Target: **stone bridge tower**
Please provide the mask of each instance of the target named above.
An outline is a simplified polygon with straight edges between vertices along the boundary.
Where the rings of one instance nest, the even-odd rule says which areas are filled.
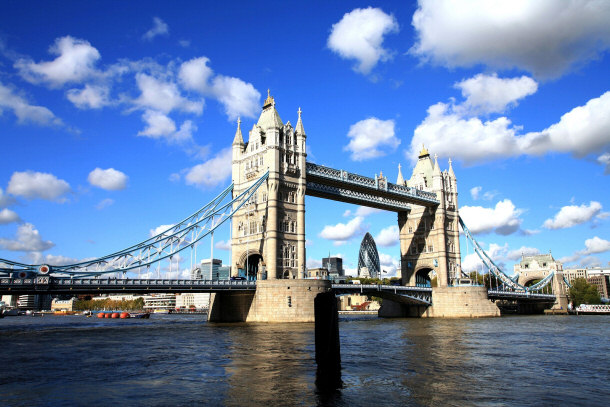
[[[405,181],[399,169],[397,184],[435,193],[440,203],[437,207],[430,207],[414,206],[410,212],[398,212],[398,219],[400,239],[402,285],[421,285],[429,283],[430,277],[435,274],[437,278],[437,286],[442,287],[452,285],[456,279],[460,277],[461,264],[458,223],[457,181],[450,161],[448,170],[441,172],[437,159],[432,160],[427,150],[423,147],[420,153],[415,167],[409,180]]]
[[[240,270],[250,278],[263,279],[304,278],[306,270],[305,239],[306,137],[299,108],[296,128],[289,122],[283,123],[276,109],[274,99],[268,93],[260,117],[249,132],[248,142],[244,142],[239,121],[232,147],[232,177],[234,185],[234,196],[242,192],[268,170],[269,174],[268,181],[260,187],[255,196],[233,216],[232,230],[232,274],[236,276]]]

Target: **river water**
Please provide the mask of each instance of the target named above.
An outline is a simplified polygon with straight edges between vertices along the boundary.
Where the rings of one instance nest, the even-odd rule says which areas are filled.
[[[381,319],[374,317],[340,317],[340,330],[343,386],[333,391],[317,389],[313,324],[208,324],[203,315],[154,315],[148,320],[102,320],[80,316],[8,317],[0,320],[0,405],[5,406],[110,406],[114,405],[161,406],[203,405],[254,406],[439,406],[574,405],[607,406],[610,393],[610,316],[521,316],[486,319]]]

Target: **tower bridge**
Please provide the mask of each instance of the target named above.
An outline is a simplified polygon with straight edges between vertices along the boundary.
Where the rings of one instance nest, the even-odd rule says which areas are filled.
[[[299,108],[296,125],[281,120],[273,97],[268,94],[258,120],[248,132],[248,141],[244,140],[239,119],[232,145],[232,184],[204,207],[160,234],[128,248],[100,258],[65,266],[31,265],[0,259],[0,292],[44,291],[49,292],[80,292],[85,287],[100,292],[112,290],[139,292],[175,292],[179,290],[197,292],[214,292],[209,319],[232,321],[313,321],[313,302],[317,295],[331,291],[340,294],[349,291],[362,290],[386,298],[379,315],[392,316],[498,316],[500,312],[492,300],[501,299],[546,301],[550,299],[532,295],[548,284],[548,279],[529,289],[512,280],[497,267],[478,245],[459,217],[457,180],[450,161],[448,170],[441,171],[437,158],[422,147],[410,178],[404,179],[399,165],[397,181],[393,184],[381,173],[372,178],[308,162],[306,150],[307,137]],[[402,287],[381,286],[363,287],[332,286],[328,281],[306,279],[305,218],[305,195],[382,209],[396,213],[399,232]],[[243,273],[251,282],[228,282],[224,284],[183,280],[151,279],[156,269],[159,276],[162,262],[171,270],[176,256],[197,258],[197,247],[202,239],[213,236],[214,230],[231,219],[231,274]],[[484,287],[461,285],[463,278],[459,240],[460,223],[467,237],[473,241],[477,253],[500,282],[491,293]],[[148,279],[104,279],[99,276],[115,272],[126,273],[144,272]],[[438,287],[421,287],[433,272],[437,277]]]

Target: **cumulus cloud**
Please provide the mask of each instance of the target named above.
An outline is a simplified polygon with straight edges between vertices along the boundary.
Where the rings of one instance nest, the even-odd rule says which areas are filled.
[[[589,205],[583,204],[579,206],[571,205],[562,207],[559,212],[555,215],[553,219],[548,219],[544,222],[543,227],[549,229],[560,229],[572,227],[586,222],[601,214],[602,206],[598,201],[591,201]]]
[[[149,41],[160,35],[169,35],[169,28],[167,24],[163,20],[158,17],[153,17],[153,27],[144,34],[142,38]]]
[[[601,165],[605,166],[605,169],[604,174],[606,175],[610,174],[610,153],[604,153],[597,158],[597,160]]]
[[[505,256],[507,260],[514,261],[520,260],[522,256],[531,256],[540,254],[540,251],[536,248],[535,248],[523,246],[518,249],[510,251]]]
[[[384,253],[379,253],[379,257],[381,269],[388,273],[382,273],[382,278],[392,277],[396,275],[396,270],[400,269],[400,261],[396,259],[392,256]]]
[[[13,211],[6,208],[1,210],[0,211],[0,225],[7,224],[20,221],[20,219],[17,213]]]
[[[69,36],[65,36],[57,39],[53,45],[52,44],[48,52],[58,57],[52,61],[42,62],[37,63],[29,59],[20,59],[16,61],[14,65],[24,79],[32,83],[43,83],[51,87],[59,87],[69,82],[79,83],[86,79],[98,74],[95,68],[95,64],[101,57],[97,49],[92,46],[87,41]]]
[[[161,80],[145,73],[138,73],[136,76],[136,81],[141,94],[133,103],[138,107],[146,109],[153,109],[167,114],[174,110],[179,110],[183,112],[199,115],[202,113],[204,104],[202,100],[198,101],[192,101],[187,99],[181,95],[176,83]]]
[[[357,72],[368,74],[379,61],[385,61],[391,58],[391,53],[382,46],[385,35],[399,31],[399,26],[394,16],[387,14],[380,9],[370,7],[365,9],[355,9],[348,13],[337,23],[333,24],[330,35],[327,41],[327,46],[344,59],[355,59],[358,63],[352,68]]]
[[[25,224],[19,225],[15,237],[11,239],[4,238],[0,238],[0,247],[6,250],[13,251],[21,251],[30,252],[35,251],[39,252],[47,250],[55,246],[53,242],[42,240],[39,232],[31,223],[23,223]]]
[[[29,171],[24,172],[14,172],[12,175],[8,185],[7,192],[13,195],[23,197],[29,199],[41,199],[62,202],[66,200],[61,196],[67,193],[71,190],[69,184],[65,181],[57,178],[53,174]]]
[[[538,85],[534,80],[526,76],[518,78],[498,78],[496,74],[491,75],[479,74],[474,77],[467,79],[453,85],[461,90],[462,96],[467,100],[459,107],[463,110],[472,114],[503,113],[508,107],[516,105],[519,100],[529,95],[533,94],[537,91]]]
[[[417,157],[418,149],[423,144],[441,156],[449,156],[461,160],[468,165],[490,161],[498,159],[523,155],[531,155],[536,156],[551,152],[570,153],[578,159],[610,147],[610,90],[597,98],[589,100],[585,105],[576,107],[561,117],[560,121],[539,132],[532,132],[521,135],[521,127],[513,126],[508,117],[500,117],[493,120],[483,121],[476,117],[466,118],[450,104],[438,103],[428,108],[428,115],[415,130],[407,157],[414,161]]]
[[[508,250],[508,245],[506,244],[502,246],[491,242],[485,250],[487,254],[499,267],[503,269],[505,268],[504,261],[506,258],[506,254]],[[470,253],[465,256],[461,264],[462,270],[467,273],[474,271],[482,272],[486,272],[485,267],[476,253]]]
[[[375,241],[378,246],[387,247],[393,246],[397,244],[399,240],[399,230],[397,225],[392,225],[381,230],[379,234],[374,238]]]
[[[203,163],[197,165],[189,169],[185,176],[185,180],[188,185],[194,185],[202,187],[213,187],[222,183],[230,177],[232,172],[232,153],[231,148],[225,148],[218,153],[217,155]]]
[[[235,120],[238,116],[255,117],[260,108],[260,93],[249,83],[247,83],[238,78],[217,75],[213,81],[212,90],[216,98],[224,107],[229,120]]]
[[[83,89],[71,89],[67,91],[66,96],[78,109],[99,109],[110,104],[109,93],[109,88],[106,86],[86,84]]]
[[[99,202],[95,207],[98,210],[102,210],[114,204],[115,201],[114,200],[110,198],[106,198]]]
[[[102,169],[98,167],[89,173],[88,178],[88,182],[92,185],[107,190],[121,190],[126,188],[128,179],[128,176],[122,172],[111,168],[106,169]]]
[[[342,223],[338,223],[335,225],[326,225],[319,234],[320,237],[330,240],[333,240],[335,245],[339,245],[343,244],[358,234],[362,233],[363,229],[362,223],[364,219],[363,217],[355,217],[346,224]]]
[[[578,65],[596,57],[610,48],[610,2],[587,0],[567,3],[548,0],[489,1],[485,0],[465,1],[443,0],[437,1],[421,0],[412,20],[418,38],[411,52],[423,60],[449,67],[466,67],[482,64],[497,68],[518,68],[526,70],[540,77],[555,77]]]
[[[361,161],[384,156],[388,153],[394,151],[401,142],[395,135],[394,129],[395,123],[393,120],[381,120],[374,117],[359,121],[350,127],[347,136],[350,140],[349,144],[344,147],[344,151],[351,151],[351,160]]]
[[[62,125],[62,121],[53,114],[48,108],[41,106],[31,105],[25,98],[14,93],[12,89],[0,83],[0,115],[3,109],[7,109],[13,112],[20,124],[27,123],[31,123],[48,126],[49,125]]]
[[[460,215],[469,230],[474,234],[483,234],[493,232],[500,235],[508,235],[514,233],[519,230],[522,221],[519,217],[524,211],[520,209],[517,209],[510,199],[506,199],[497,203],[495,208],[486,208],[478,206],[465,206],[460,209]]]
[[[209,80],[213,75],[213,71],[207,64],[211,61],[206,57],[198,57],[182,63],[180,67],[178,76],[181,83],[185,89],[198,91],[199,93],[206,94],[209,90]]]
[[[145,136],[153,138],[159,138],[168,136],[172,134],[176,131],[176,126],[174,121],[166,115],[161,112],[153,110],[147,110],[142,114],[142,119],[146,122],[147,126],[146,128],[138,133],[139,136]]]
[[[601,253],[605,252],[610,251],[610,241],[595,236],[593,238],[585,240],[585,249],[579,253],[581,254],[588,255],[597,253]]]
[[[216,249],[225,250],[230,250],[231,248],[231,243],[230,241],[226,241],[220,240],[222,241],[217,241],[214,245],[214,246]]]
[[[160,225],[153,229],[150,229],[149,233],[150,237],[154,237],[161,234],[174,226],[174,224],[171,224],[167,225]]]
[[[471,196],[473,200],[483,199],[484,200],[492,200],[497,194],[497,192],[493,191],[486,191],[482,194],[482,187],[480,186],[476,186],[472,188],[471,187],[470,192]]]
[[[343,214],[344,217],[356,216],[361,217],[366,217],[372,214],[377,213],[384,212],[380,209],[362,206],[358,206],[358,207],[355,212],[352,213],[352,211],[348,209]]]
[[[12,205],[15,204],[16,200],[12,197],[4,193],[2,189],[0,187],[0,208],[4,208]]]
[[[82,260],[61,255],[55,255],[49,254],[43,255],[41,252],[35,251],[33,252],[29,252],[26,256],[31,264],[47,264],[51,265],[58,266],[73,264],[80,262]]]
[[[307,268],[321,268],[322,266],[322,261],[317,259],[309,258],[307,260]]]

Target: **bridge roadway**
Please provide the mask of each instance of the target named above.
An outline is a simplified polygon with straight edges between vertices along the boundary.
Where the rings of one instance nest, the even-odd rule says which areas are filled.
[[[207,293],[233,291],[256,291],[256,281],[236,280],[208,280],[152,279],[83,278],[56,278],[49,276],[38,276],[24,279],[6,277],[0,277],[0,294],[13,294],[17,295],[28,294],[84,294],[137,293],[141,294],[152,293],[186,293]],[[332,289],[337,295],[358,294],[375,296],[407,304],[422,305],[432,305],[432,287],[423,287],[384,285],[347,284],[332,284]],[[526,302],[555,302],[555,295],[508,291],[488,290],[488,298],[492,300],[514,300]]]
[[[307,162],[306,167],[306,195],[373,207],[380,209],[398,212],[411,210],[410,204],[431,207],[439,204],[435,193],[428,192],[388,182],[384,179],[376,179]]]

